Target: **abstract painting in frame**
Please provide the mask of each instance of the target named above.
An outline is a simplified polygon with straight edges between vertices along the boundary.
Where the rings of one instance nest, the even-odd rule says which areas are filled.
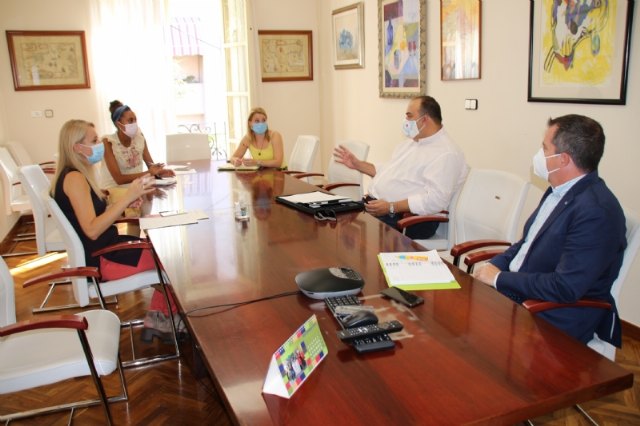
[[[334,66],[335,69],[364,68],[364,2],[354,4],[332,11],[333,23]]]
[[[261,82],[293,81],[313,80],[313,73],[312,32],[307,30],[259,30],[258,34],[260,58]]]
[[[481,0],[441,0],[440,10],[441,22],[441,80],[479,79],[481,75],[480,57],[481,51],[480,39],[481,35]]]
[[[563,0],[530,0],[530,30],[528,102],[554,102],[596,104],[625,104],[634,0],[598,0],[578,2]]]
[[[84,31],[6,31],[7,40],[15,91],[77,89],[90,88]]]
[[[426,0],[378,0],[378,12],[379,20],[378,24],[379,44],[379,97],[408,98],[426,94]]]

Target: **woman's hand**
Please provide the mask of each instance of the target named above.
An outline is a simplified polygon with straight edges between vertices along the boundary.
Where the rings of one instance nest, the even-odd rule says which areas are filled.
[[[246,166],[253,166],[257,165],[257,161],[253,159],[243,159],[242,162],[243,165]]]
[[[149,172],[150,174],[154,176],[160,175],[163,172],[164,168],[164,164],[162,163],[153,163],[155,164],[151,164],[148,166]]]
[[[175,172],[173,170],[164,168],[155,176],[166,177],[173,177],[175,176]]]
[[[144,195],[154,192],[156,188],[154,187],[155,179],[150,175],[146,175],[141,177],[134,180],[129,186],[126,196],[129,204],[133,203],[135,201]]]
[[[232,165],[236,167],[242,164],[242,158],[232,157],[229,161]]]

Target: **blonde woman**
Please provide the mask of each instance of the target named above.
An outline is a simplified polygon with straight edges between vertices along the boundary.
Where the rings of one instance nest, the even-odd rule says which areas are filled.
[[[248,166],[254,166],[278,168],[286,168],[286,163],[284,159],[284,153],[282,136],[276,131],[269,128],[267,124],[267,113],[262,107],[255,107],[250,113],[247,122],[247,133],[241,141],[239,146],[232,156],[229,162],[235,166],[243,165]],[[243,158],[248,149],[252,158]]]
[[[155,191],[152,181],[145,179],[148,175],[133,180],[125,194],[116,202],[107,206],[106,195],[98,185],[93,166],[101,161],[104,155],[104,144],[100,142],[93,124],[83,120],[70,120],[63,125],[59,134],[58,163],[57,171],[52,182],[51,194],[77,233],[84,247],[86,265],[99,267],[102,278],[107,281],[124,277],[143,271],[156,268],[150,250],[125,250],[109,253],[98,258],[90,255],[96,251],[119,242],[138,239],[127,235],[119,235],[114,221],[121,218],[126,207],[143,196]],[[145,324],[149,332],[143,334],[147,340],[152,339],[154,335],[160,337],[170,326],[159,314],[163,308],[169,314],[162,294],[156,290],[153,296],[151,305],[152,309],[145,318]]]

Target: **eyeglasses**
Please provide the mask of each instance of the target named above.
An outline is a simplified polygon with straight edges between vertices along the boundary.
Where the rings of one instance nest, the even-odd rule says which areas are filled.
[[[336,215],[334,210],[329,209],[325,209],[323,210],[319,210],[314,213],[314,218],[319,221],[337,221]]]

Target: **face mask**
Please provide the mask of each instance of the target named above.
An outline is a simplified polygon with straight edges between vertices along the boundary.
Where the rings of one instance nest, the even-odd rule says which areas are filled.
[[[130,123],[124,125],[124,129],[123,132],[130,138],[134,138],[138,132],[138,127],[137,123]]]
[[[265,122],[255,122],[257,123],[253,123],[251,127],[254,133],[261,135],[267,132],[267,123]]]
[[[87,160],[90,164],[95,164],[99,162],[103,159],[104,155],[104,144],[102,143],[98,143],[98,144],[91,146],[92,152],[91,156],[86,156]]]
[[[424,116],[422,116],[415,120],[409,120],[405,118],[403,122],[403,127],[402,129],[404,134],[408,137],[412,139],[420,132],[421,128],[417,128],[417,120],[423,117]]]
[[[554,157],[561,155],[562,154],[556,154],[545,157],[544,153],[541,147],[533,157],[532,164],[533,162],[533,170],[535,175],[545,180],[549,180],[548,179],[549,174],[559,170],[559,168],[553,169],[555,170],[548,171],[546,163],[546,159]]]

